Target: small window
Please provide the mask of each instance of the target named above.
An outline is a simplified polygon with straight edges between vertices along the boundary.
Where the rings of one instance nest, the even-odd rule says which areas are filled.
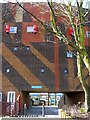
[[[17,33],[17,27],[10,27],[10,33]]]
[[[7,98],[7,102],[11,102],[11,103],[15,102],[15,92],[11,91],[9,93],[8,91]]]
[[[71,58],[73,58],[73,52],[69,51],[66,52],[66,57]]]
[[[27,33],[37,33],[37,28],[39,28],[35,25],[27,27]]]
[[[14,51],[18,51],[18,47],[14,47],[13,49]]]
[[[68,74],[68,69],[66,67],[64,70],[65,75],[66,74]]]
[[[89,38],[90,38],[90,31],[86,31],[86,37]]]
[[[2,100],[2,93],[0,91],[0,103]]]
[[[6,73],[9,73],[10,72],[10,68],[6,68]]]
[[[29,45],[28,47],[27,45],[25,48],[24,46],[25,51],[29,51],[30,49]]]
[[[34,32],[34,27],[33,26],[29,26],[28,28],[27,26],[27,33],[31,33]]]
[[[41,73],[44,73],[45,71],[44,67],[43,69],[42,67],[40,70]]]

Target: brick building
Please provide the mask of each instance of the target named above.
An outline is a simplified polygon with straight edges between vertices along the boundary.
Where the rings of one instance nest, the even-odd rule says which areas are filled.
[[[2,49],[1,53],[2,59],[2,70],[0,76],[1,74],[2,87],[0,95],[1,97],[1,102],[3,102],[3,108],[7,108],[8,110],[9,103],[12,102],[16,103],[20,110],[23,108],[24,103],[28,104],[29,100],[29,96],[28,96],[30,92],[46,92],[50,93],[54,92],[55,93],[60,92],[65,93],[65,103],[69,103],[71,104],[73,98],[73,103],[76,103],[82,99],[84,99],[83,96],[83,91],[77,77],[76,58],[72,52],[72,48],[62,43],[58,44],[54,42],[57,41],[57,38],[43,28],[40,23],[39,23],[31,16],[26,12],[21,9],[17,4],[5,3],[1,4],[0,4],[2,8],[1,10],[2,20],[2,43],[0,44]],[[37,5],[28,3],[22,3],[23,6],[29,11],[33,11],[33,13],[37,15],[40,19],[42,19],[47,23],[49,23],[49,12],[46,12],[42,15],[41,10]],[[85,44],[89,53],[90,53],[90,24],[86,24],[85,29]],[[65,26],[61,19],[58,19],[58,24],[63,31],[69,39],[73,39],[72,38],[69,33],[69,28],[65,31]],[[83,69],[85,72],[85,76],[88,83],[88,74],[86,69],[84,65]],[[9,29],[9,34],[6,33],[6,29]],[[52,42],[46,42],[47,39]],[[19,105],[16,101],[20,101]],[[4,114],[6,109],[3,109]],[[9,27],[5,29],[6,25]],[[79,96],[78,98],[76,97]]]

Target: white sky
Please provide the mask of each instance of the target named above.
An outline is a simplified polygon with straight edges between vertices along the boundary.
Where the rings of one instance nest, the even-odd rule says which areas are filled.
[[[20,2],[47,2],[47,0],[17,0]],[[63,2],[67,4],[69,2],[67,1],[72,1],[72,4],[75,5],[76,1],[77,0],[52,0],[55,2],[62,2],[63,4]],[[82,7],[88,7],[89,8],[87,3],[89,2],[89,7],[90,5],[90,0],[83,0],[84,4],[83,3],[84,6]],[[16,0],[0,0],[0,3],[12,2],[16,2]]]

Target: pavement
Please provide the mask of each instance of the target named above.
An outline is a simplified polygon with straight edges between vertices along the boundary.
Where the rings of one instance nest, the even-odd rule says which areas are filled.
[[[33,118],[30,120],[34,120],[35,118],[35,120],[41,118],[39,119],[43,118],[47,120],[50,118],[53,120],[53,119],[58,120],[59,118],[58,111],[58,107],[56,106],[45,106],[43,109],[43,106],[34,106],[30,107],[30,108],[26,110],[24,115],[21,115],[15,118],[15,119],[19,119],[17,118],[22,119],[23,118],[28,119]],[[14,119],[14,117],[12,117],[6,116],[8,117],[0,118],[0,120],[2,119],[2,120],[6,119],[6,118],[10,120],[10,119]]]
[[[43,116],[47,118],[48,117],[53,118],[51,117],[56,118],[58,118],[58,107],[56,106],[43,106],[45,107],[41,106],[34,106],[30,107],[28,110],[27,108],[26,115],[32,115],[36,116],[34,115],[41,117],[39,116]]]

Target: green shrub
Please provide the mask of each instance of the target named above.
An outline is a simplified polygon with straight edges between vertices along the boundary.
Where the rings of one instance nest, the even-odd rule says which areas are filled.
[[[84,108],[80,108],[80,113],[85,113],[86,111],[86,109]]]

